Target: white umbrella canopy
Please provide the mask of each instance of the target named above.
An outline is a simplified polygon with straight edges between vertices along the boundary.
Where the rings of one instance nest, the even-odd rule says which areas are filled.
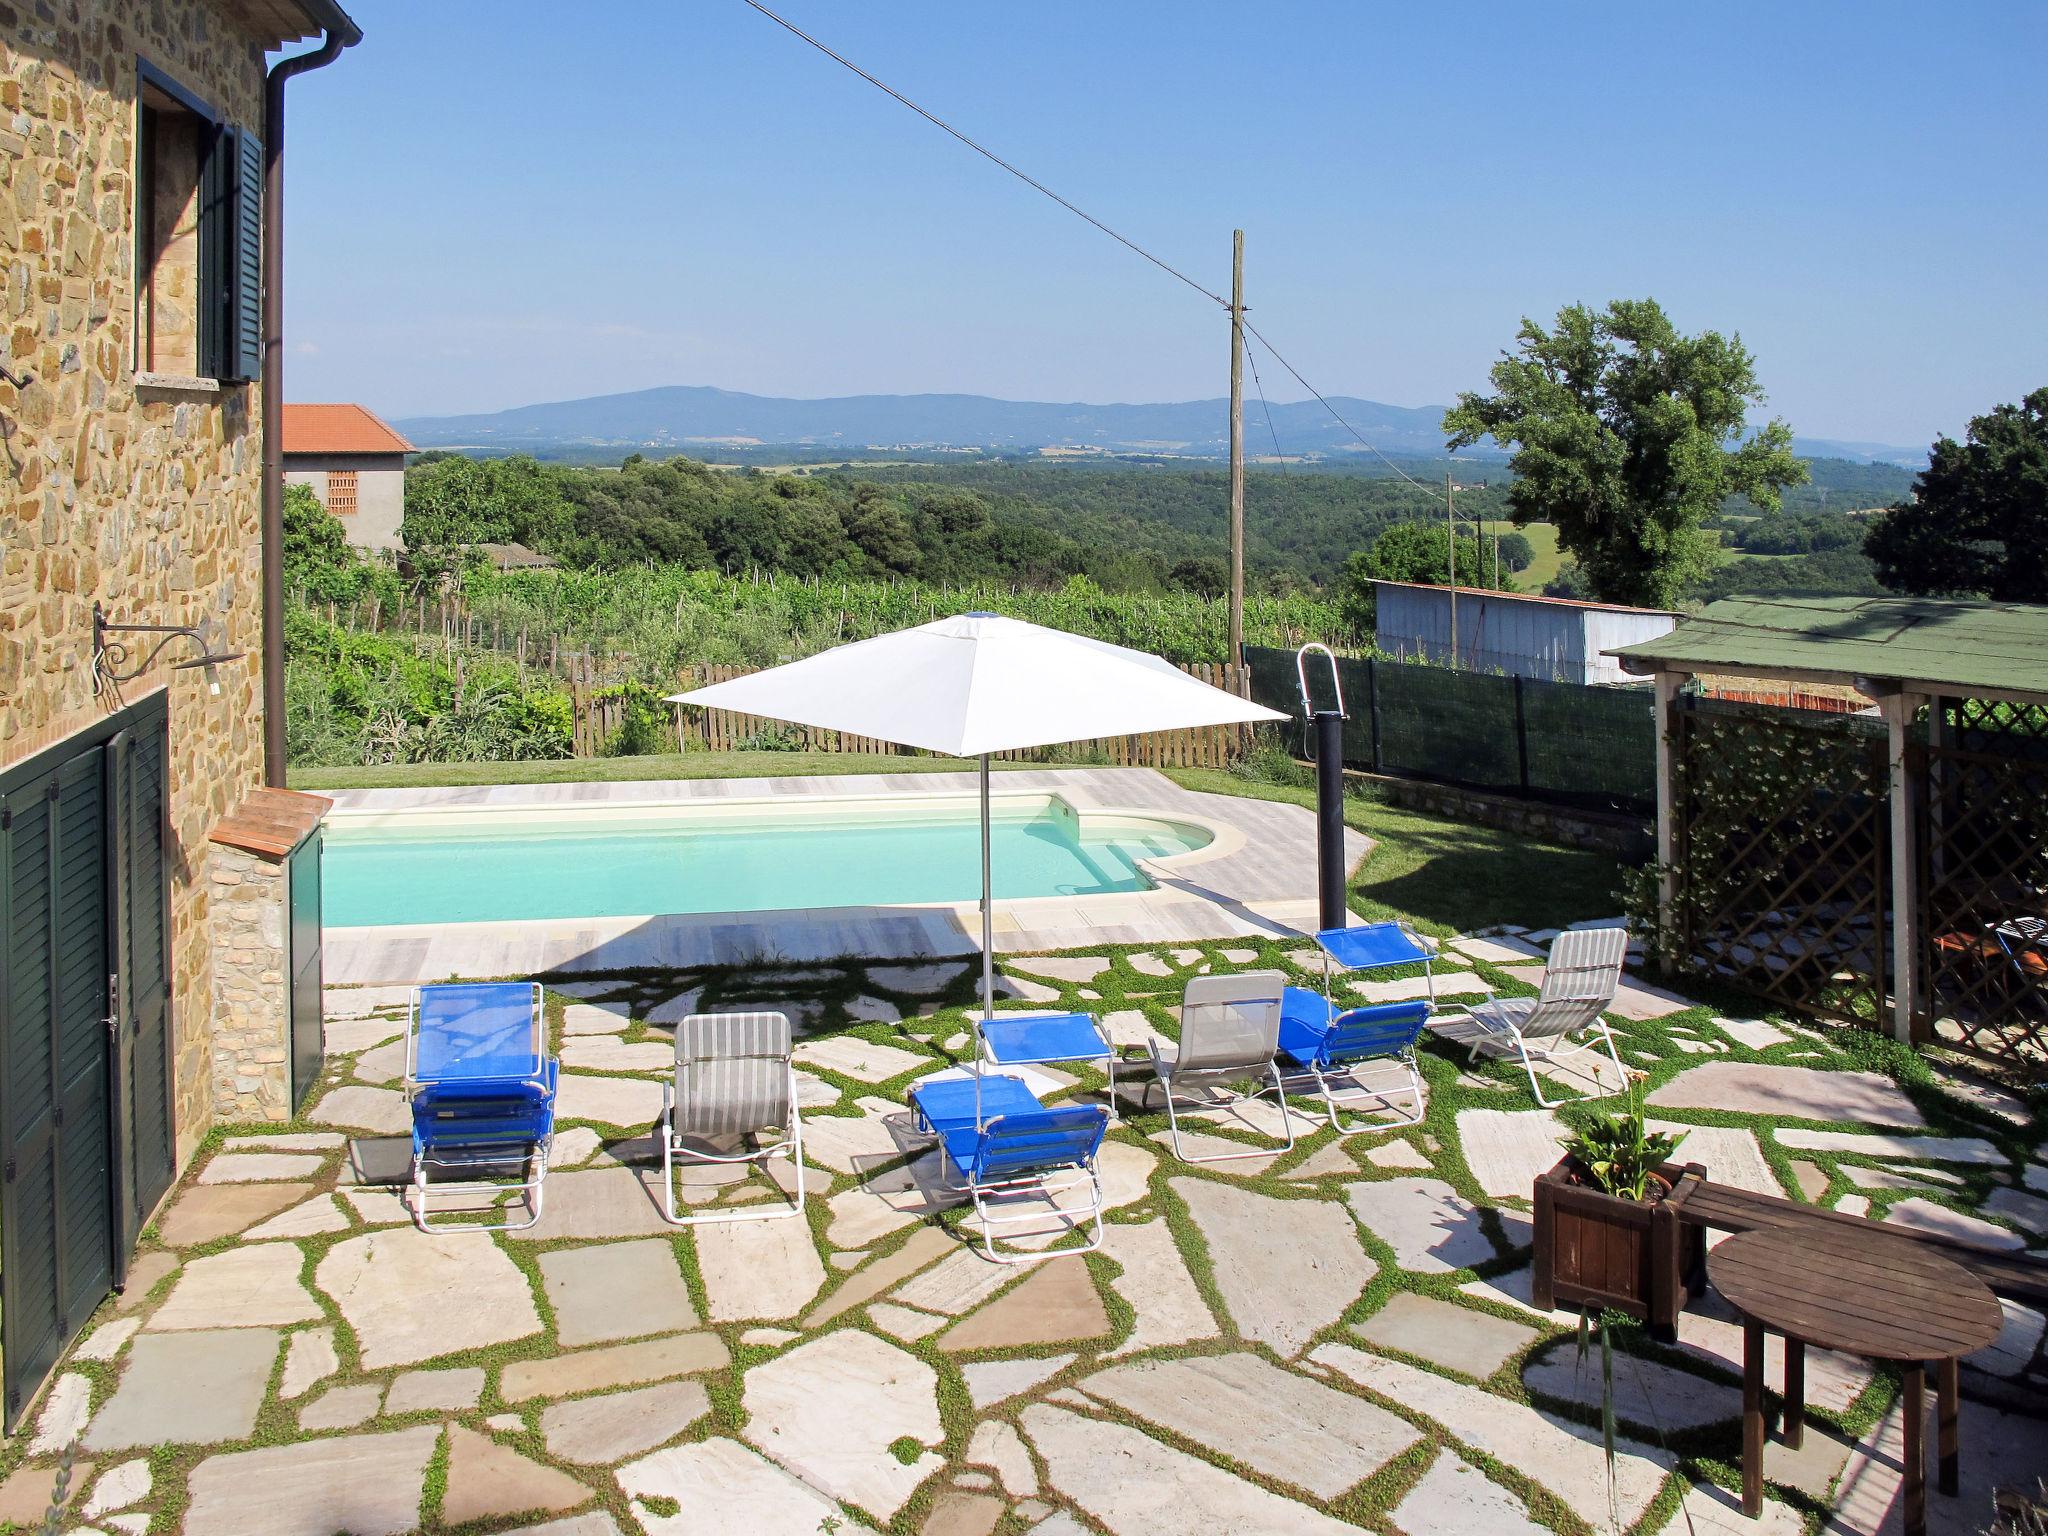
[[[1157,656],[1001,616],[972,612],[838,647],[805,659],[673,696],[674,701],[781,719],[964,757],[1106,737],[1242,722],[1280,720],[1287,717],[1200,682]]]
[[[969,613],[856,642],[817,655],[669,697],[671,701],[773,718],[980,760],[984,1009],[993,1011],[989,780],[990,753],[1129,734],[1287,719],[1285,715],[1198,681],[1160,657],[995,614]]]

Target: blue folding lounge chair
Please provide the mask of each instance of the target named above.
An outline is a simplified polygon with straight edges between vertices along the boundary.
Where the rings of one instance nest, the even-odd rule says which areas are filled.
[[[1323,1098],[1330,1124],[1342,1136],[1388,1129],[1395,1124],[1419,1124],[1425,1113],[1424,1089],[1414,1046],[1431,1017],[1428,1000],[1394,1002],[1337,1011],[1326,997],[1306,989],[1289,987],[1284,995],[1279,1040],[1282,1074],[1288,1083],[1311,1083]],[[1368,1103],[1397,1113],[1396,1120],[1356,1121],[1347,1127],[1339,1117],[1339,1105],[1359,1106]],[[1403,1113],[1397,1101],[1405,1095],[1411,1107]]]
[[[1090,1251],[1101,1245],[1103,1203],[1096,1158],[1110,1120],[1103,1106],[1046,1108],[1018,1076],[974,1074],[923,1081],[912,1088],[910,1098],[919,1128],[938,1137],[943,1159],[959,1172],[981,1222],[986,1255],[997,1263],[1017,1264]],[[1089,1239],[1082,1247],[1045,1252],[998,1250],[996,1228],[1026,1226],[1046,1231],[1049,1220],[1068,1231],[1089,1227]],[[1038,1197],[1026,1214],[998,1214],[997,1202]],[[1076,1189],[1084,1192],[1081,1201],[1062,1205],[1061,1197]]]
[[[407,1034],[405,1089],[412,1113],[411,1215],[420,1230],[449,1231],[519,1230],[539,1222],[554,1125],[558,1063],[546,1056],[542,990],[537,983],[431,984],[414,988]],[[428,1223],[430,1191],[441,1194],[519,1195],[527,1210],[524,1220]],[[497,1169],[500,1176],[432,1181],[431,1170],[451,1170],[475,1176]]]
[[[801,1122],[792,1052],[792,1025],[781,1011],[688,1015],[677,1027],[674,1077],[664,1088],[663,1108],[657,1130],[662,1150],[665,1217],[674,1225],[689,1225],[760,1220],[802,1214],[805,1191]],[[762,1162],[785,1154],[793,1160],[796,1194],[790,1205],[742,1206],[684,1214],[676,1206],[674,1168],[678,1159],[719,1164]],[[738,1138],[755,1137],[755,1147],[728,1154],[704,1149],[704,1138]]]

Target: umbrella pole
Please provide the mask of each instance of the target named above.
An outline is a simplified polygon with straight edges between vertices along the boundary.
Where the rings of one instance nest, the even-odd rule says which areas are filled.
[[[992,911],[991,802],[991,773],[989,756],[983,753],[979,761],[980,826],[982,875],[981,910],[983,962],[983,994],[984,1018],[993,1017]]]
[[[979,757],[979,795],[982,879],[981,906],[983,970],[982,989],[984,1023],[993,1016],[993,948],[991,825],[991,773],[989,756],[985,753]],[[978,1025],[975,1032],[976,1052],[976,1123],[978,1128],[982,1121],[980,1088],[983,1030]]]

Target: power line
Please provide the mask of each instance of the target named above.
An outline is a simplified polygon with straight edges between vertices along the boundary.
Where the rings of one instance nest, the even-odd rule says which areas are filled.
[[[746,4],[1001,168],[1227,311],[1230,302],[1092,215],[902,93],[798,27],[757,0],[743,0]]]
[[[781,16],[759,0],[744,0],[745,4],[1035,190],[1228,312],[1231,302],[1088,212],[901,92]],[[1308,390],[1346,431],[1400,478],[1418,489],[1428,490],[1361,434],[1248,320],[1243,322],[1243,330],[1255,337],[1302,387]],[[1272,425],[1268,406],[1269,432]]]
[[[1270,405],[1265,396],[1253,349],[1248,345],[1244,348],[1246,358],[1250,365],[1272,441],[1276,460],[1283,458],[1270,410]],[[1280,462],[1281,473],[1286,474],[1285,462]]]
[[[1277,350],[1248,320],[1244,326],[1294,378],[1317,399],[1337,422],[1400,478],[1416,488],[1428,490],[1368,440]]]

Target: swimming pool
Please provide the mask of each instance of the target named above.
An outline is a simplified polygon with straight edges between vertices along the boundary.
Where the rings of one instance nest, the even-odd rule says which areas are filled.
[[[980,864],[978,805],[966,795],[670,805],[336,813],[328,819],[322,865],[324,923],[332,928],[951,903],[979,900]],[[998,793],[993,802],[992,855],[994,895],[999,899],[1093,895],[1153,889],[1140,861],[1190,853],[1210,845],[1211,829],[1173,819],[1124,813],[1079,813],[1059,795]]]

